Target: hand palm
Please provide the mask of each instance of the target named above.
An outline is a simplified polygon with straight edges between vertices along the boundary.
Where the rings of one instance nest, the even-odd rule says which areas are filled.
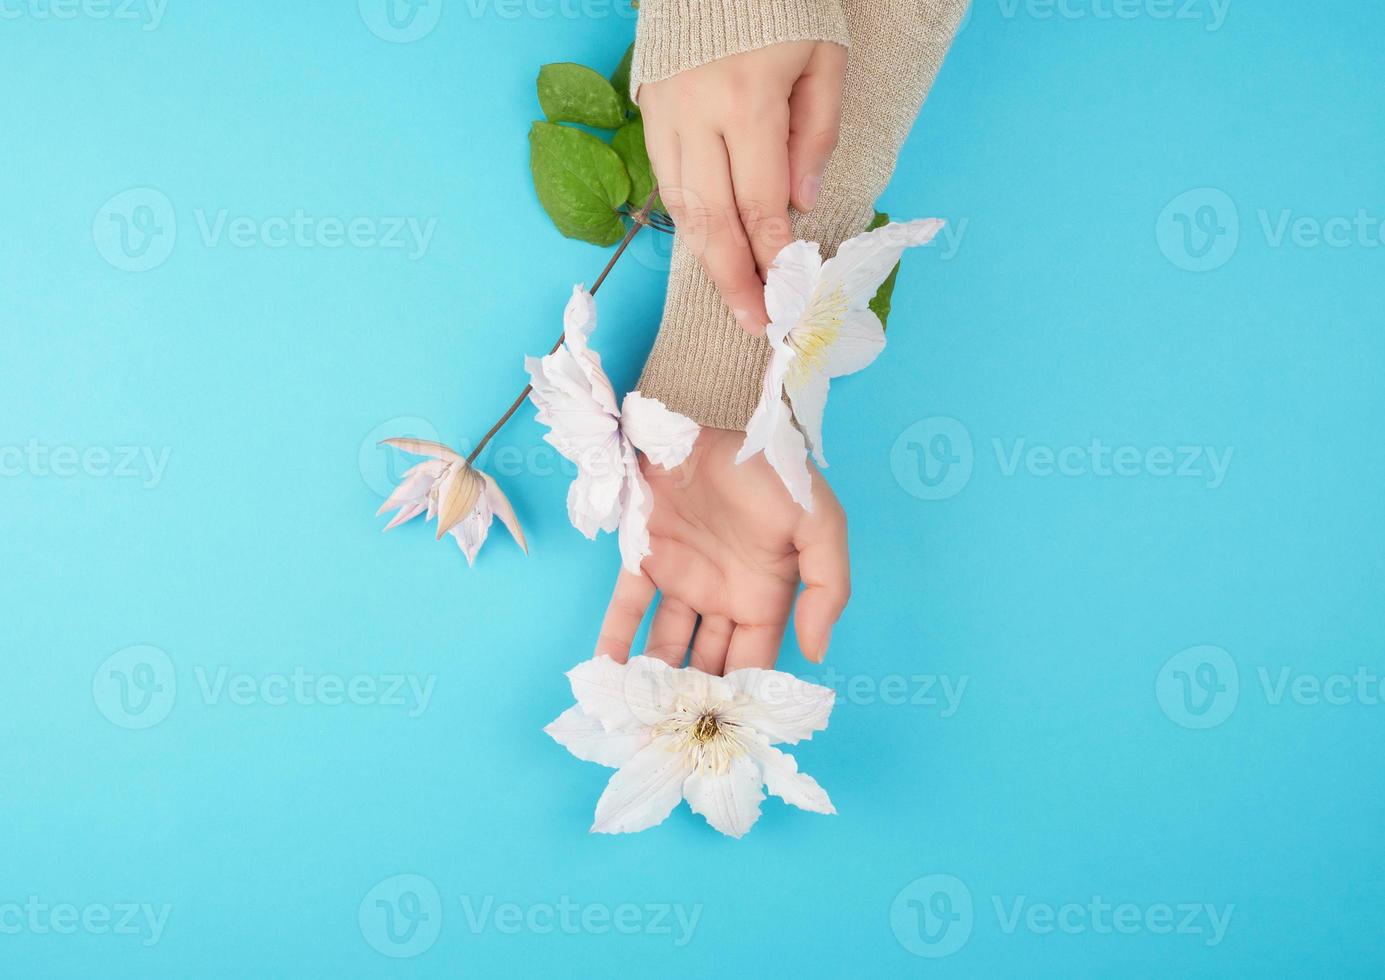
[[[652,553],[643,563],[644,576],[620,573],[596,650],[623,661],[656,590],[661,594],[645,652],[680,667],[691,645],[693,667],[716,674],[746,666],[773,667],[801,578],[807,587],[799,601],[794,625],[803,653],[819,663],[825,653],[831,629],[850,595],[845,516],[825,480],[814,470],[814,512],[806,513],[792,501],[780,480],[761,455],[736,466],[734,458],[744,437],[740,432],[704,428],[688,461],[669,471],[642,460],[642,468],[655,497],[649,525]]]

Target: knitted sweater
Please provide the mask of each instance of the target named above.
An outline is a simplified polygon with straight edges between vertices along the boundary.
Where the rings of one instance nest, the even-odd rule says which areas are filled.
[[[791,213],[794,238],[819,242],[830,256],[841,242],[865,230],[894,169],[896,159],[950,45],[968,0],[642,0],[631,77],[632,90],[712,61],[779,42],[813,40],[841,43],[849,50],[838,145],[825,172],[817,205],[810,214]],[[639,383],[639,390],[707,427],[744,430],[758,399],[770,351],[766,339],[748,335],[738,324],[692,252],[676,235],[663,321]]]

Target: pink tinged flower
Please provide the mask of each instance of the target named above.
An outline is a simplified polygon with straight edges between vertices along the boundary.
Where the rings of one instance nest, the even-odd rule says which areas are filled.
[[[781,250],[768,275],[764,294],[771,321],[766,329],[772,352],[760,399],[737,457],[738,464],[761,452],[782,479],[792,498],[807,510],[811,510],[811,476],[805,459],[809,450],[820,467],[828,465],[822,447],[822,426],[830,379],[857,372],[870,364],[885,346],[884,327],[868,305],[905,250],[929,242],[944,225],[938,218],[890,224],[843,242],[834,258],[822,261],[818,244],[798,240]]]
[[[632,833],[660,824],[684,799],[718,831],[741,838],[757,820],[766,791],[802,809],[829,815],[836,812],[826,792],[809,776],[799,772],[794,758],[773,746],[805,739],[826,728],[835,693],[778,671],[747,668],[719,678],[691,668],[675,669],[652,657],[634,657],[625,665],[603,656],[580,664],[567,673],[576,703],[544,730],[577,757],[616,769],[597,805],[593,833]]]
[[[595,299],[581,286],[576,286],[564,312],[564,344],[546,357],[525,359],[538,421],[550,429],[543,438],[576,465],[578,472],[567,494],[570,523],[589,539],[601,532],[617,532],[624,566],[638,575],[641,561],[650,553],[647,525],[652,506],[652,493],[641,472],[636,449],[657,465],[669,468],[680,464],[689,454],[700,430],[695,422],[668,409],[659,401],[631,391],[620,404],[597,354],[588,344],[596,325]]]
[[[382,443],[428,459],[410,468],[399,484],[378,511],[378,515],[394,509],[394,515],[384,530],[388,531],[424,513],[427,520],[437,519],[437,540],[447,533],[452,535],[471,566],[486,538],[493,518],[498,516],[526,555],[527,544],[512,506],[492,477],[471,467],[463,457],[445,445],[425,440],[397,437]]]

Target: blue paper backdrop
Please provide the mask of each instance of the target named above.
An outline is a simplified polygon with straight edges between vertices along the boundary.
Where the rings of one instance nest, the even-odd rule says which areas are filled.
[[[398,460],[371,447],[399,431],[473,441],[521,385],[520,355],[547,349],[571,283],[593,277],[607,253],[559,237],[535,202],[526,163],[537,65],[563,59],[613,68],[634,30],[627,11],[593,0],[432,0],[417,8],[358,3],[8,0],[0,8],[0,453],[4,572],[0,582],[0,973],[7,977],[912,976],[1379,976],[1382,969],[1382,516],[1382,60],[1385,14],[1377,4],[1309,5],[1286,0],[983,0],[969,16],[882,205],[898,217],[945,216],[949,237],[905,260],[887,352],[868,375],[835,385],[828,427],[833,483],[850,513],[856,592],[823,670],[786,648],[782,665],[839,688],[832,728],[796,753],[841,809],[829,819],[771,803],[750,838],[724,840],[684,808],[656,831],[618,839],[586,834],[607,771],[573,760],[539,730],[570,701],[561,672],[589,652],[617,559],[614,540],[586,543],[564,521],[566,483],[527,410],[503,433],[493,463],[531,535],[530,559],[496,535],[474,569],[419,525],[382,537],[372,513]],[[657,323],[668,242],[648,235],[609,280],[598,341],[619,386],[631,383]]]

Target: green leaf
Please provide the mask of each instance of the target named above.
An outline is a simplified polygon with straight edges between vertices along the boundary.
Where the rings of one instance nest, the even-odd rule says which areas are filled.
[[[624,105],[610,82],[592,69],[572,63],[556,63],[542,66],[537,83],[539,101],[549,122],[571,122],[602,129],[616,129],[626,121]]]
[[[638,119],[641,114],[638,106],[630,97],[630,79],[634,50],[633,42],[626,52],[610,79],[611,84],[618,94],[628,114]]]
[[[868,305],[871,310],[876,313],[882,324],[882,328],[887,328],[887,323],[891,310],[892,296],[900,269],[900,263],[896,263],[895,267],[884,281],[879,289]],[[888,215],[877,211],[873,220],[867,230],[873,230],[888,224],[890,219]]]
[[[617,131],[611,144],[624,163],[631,181],[630,204],[637,210],[643,207],[654,187],[655,180],[645,143],[643,122],[637,119],[628,123]],[[657,200],[654,205],[655,210],[663,210],[662,202]]]
[[[576,129],[539,121],[533,124],[530,133],[531,168],[539,201],[563,235],[603,246],[615,245],[624,236],[625,228],[618,209],[630,196],[630,179],[620,157],[611,147],[591,134]]]

